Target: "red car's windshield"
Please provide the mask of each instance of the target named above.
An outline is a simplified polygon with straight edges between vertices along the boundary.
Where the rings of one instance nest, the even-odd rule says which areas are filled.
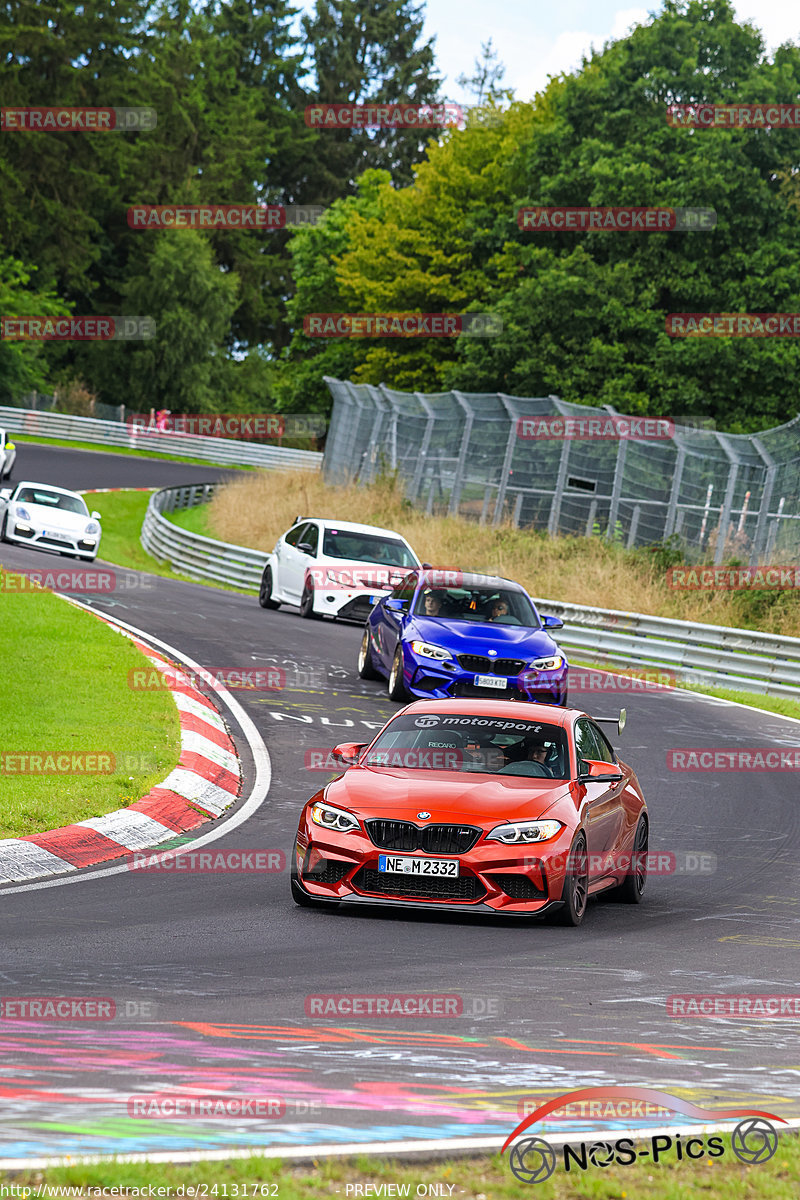
[[[384,730],[361,761],[361,765],[486,773],[501,776],[529,776],[537,779],[569,779],[569,757],[564,728],[540,721],[471,715],[419,713],[399,716]]]

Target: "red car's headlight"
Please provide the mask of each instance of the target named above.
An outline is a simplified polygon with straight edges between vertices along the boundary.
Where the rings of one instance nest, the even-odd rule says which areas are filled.
[[[496,827],[486,836],[486,840],[496,840],[505,844],[533,843],[549,840],[556,836],[564,826],[561,821],[552,820],[531,821],[508,823]]]
[[[317,802],[311,808],[311,818],[314,823],[324,828],[338,832],[349,832],[359,830],[360,826],[358,820],[348,812],[322,802]]]

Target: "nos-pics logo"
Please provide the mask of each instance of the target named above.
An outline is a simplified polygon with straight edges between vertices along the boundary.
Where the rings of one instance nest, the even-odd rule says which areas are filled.
[[[721,1157],[725,1149],[720,1136],[690,1137],[683,1142],[680,1135],[659,1134],[649,1138],[649,1145],[636,1151],[634,1139],[630,1137],[571,1145],[565,1143],[558,1151],[542,1137],[531,1136],[515,1142],[509,1156],[509,1165],[513,1174],[522,1182],[533,1184],[545,1181],[554,1173],[560,1155],[566,1172],[594,1167],[625,1166],[650,1157],[655,1164],[671,1150],[680,1160]],[[731,1147],[737,1158],[750,1165],[768,1162],[777,1150],[778,1136],[772,1122],[785,1123],[784,1119],[771,1113],[752,1109],[709,1110],[701,1108],[670,1094],[647,1088],[621,1086],[580,1089],[551,1099],[524,1118],[504,1143],[501,1154],[533,1124],[567,1105],[589,1100],[610,1102],[618,1099],[644,1101],[706,1123],[741,1118],[731,1136]]]

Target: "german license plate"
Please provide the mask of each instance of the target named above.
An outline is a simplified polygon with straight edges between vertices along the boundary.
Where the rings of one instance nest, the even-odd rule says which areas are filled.
[[[73,540],[68,535],[55,531],[42,530],[42,535],[58,541],[69,542]]]
[[[507,679],[503,677],[484,675],[475,675],[475,685],[488,687],[498,689],[507,689]]]
[[[426,858],[379,855],[379,872],[411,874],[425,876],[436,876],[459,877],[459,860],[445,860]]]

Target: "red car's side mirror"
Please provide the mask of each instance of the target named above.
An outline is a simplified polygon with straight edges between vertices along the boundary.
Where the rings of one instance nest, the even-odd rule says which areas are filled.
[[[623,779],[623,774],[618,770],[617,765],[600,760],[591,760],[579,759],[579,781],[590,780],[594,782],[617,782]]]
[[[354,764],[367,743],[343,743],[336,746],[332,751],[333,757],[348,765]]]

